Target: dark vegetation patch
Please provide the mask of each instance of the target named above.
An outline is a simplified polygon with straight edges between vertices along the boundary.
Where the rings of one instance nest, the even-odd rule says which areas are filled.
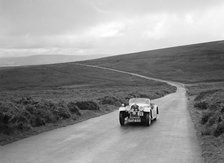
[[[148,95],[143,93],[132,93],[128,94],[129,95],[125,98],[127,99],[134,98],[150,98],[151,100],[152,95]]]
[[[99,103],[103,105],[107,105],[122,106],[120,105],[124,104],[128,102],[125,100],[121,100],[123,99],[112,96],[106,96],[102,98],[97,99],[101,102]]]
[[[221,90],[219,89],[215,90],[211,90],[200,92],[198,96],[197,94],[197,98],[196,96],[195,101],[200,101],[206,98],[207,98],[215,93],[216,92]]]
[[[202,151],[202,155],[206,162],[224,162],[224,82],[219,82],[217,83],[208,83],[192,84],[187,87],[188,91],[187,93],[190,100],[189,104],[189,108],[191,115],[193,121],[197,130],[197,132],[201,142]]]
[[[127,91],[127,93],[122,96],[105,96],[97,99],[101,105],[113,105],[118,107],[122,105],[122,104],[127,105],[129,100],[129,99],[134,98],[145,98],[154,99],[159,98],[177,90],[176,89],[175,87],[171,87],[170,89],[164,89],[147,91],[147,89],[141,91],[139,88],[137,91]]]
[[[143,92],[142,93],[140,92],[133,92],[127,95],[125,99],[136,98],[145,98],[154,99],[167,95],[165,94],[169,94],[171,92],[168,90],[165,89],[158,91],[152,94]],[[176,91],[176,88],[172,89],[175,91]]]
[[[201,120],[200,122],[204,129],[202,130],[201,134],[204,135],[212,135],[216,137],[220,136],[220,135],[224,134],[223,126],[224,122],[224,112],[223,114],[224,106],[224,99],[220,98],[223,97],[224,97],[224,90],[212,90],[210,91],[202,92],[195,98],[195,102],[194,106],[198,109],[201,110]]]
[[[103,87],[91,88],[87,87],[68,89],[42,90],[4,91],[0,92],[0,144],[4,144],[11,141],[23,138],[27,135],[40,133],[41,131],[45,131],[52,128],[52,126],[63,126],[64,123],[68,124],[72,124],[82,119],[86,119],[113,111],[114,109],[118,109],[123,103],[127,104],[130,97],[147,97],[154,99],[175,91],[176,87],[169,86],[162,84],[163,85],[143,86],[110,87],[108,88]]]
[[[206,110],[208,108],[208,104],[204,101],[198,101],[200,102],[196,102],[194,105],[195,107],[201,110]]]
[[[24,97],[16,101],[10,101],[0,102],[0,133],[9,135],[14,134],[18,132],[23,132],[31,129],[37,127],[43,126],[49,123],[54,123],[61,120],[70,119],[75,119],[81,115],[80,110],[99,110],[99,107],[97,103],[90,101],[75,102],[71,102],[65,103],[67,102],[62,101],[55,103],[51,101],[46,100],[42,100],[38,101],[30,97]]]
[[[76,102],[77,107],[81,110],[99,110],[100,109],[97,103],[96,103],[92,101],[82,101],[80,102]]]
[[[73,124],[78,121],[101,115],[112,111],[124,104],[128,103],[129,98],[134,97],[149,97],[153,99],[161,97],[176,90],[176,88],[165,84],[161,84],[157,85],[153,84],[152,86],[135,86],[113,87],[99,87],[91,88],[87,87],[68,89],[39,90],[4,91],[0,92],[0,144],[4,144],[16,140],[35,134],[55,128],[65,125]]]
[[[73,114],[77,114],[75,115],[81,116],[81,114],[79,110],[79,108],[76,104],[75,102],[69,102],[67,105],[69,109],[69,111]]]

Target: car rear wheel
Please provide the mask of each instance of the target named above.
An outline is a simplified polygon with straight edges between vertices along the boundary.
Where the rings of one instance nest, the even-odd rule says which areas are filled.
[[[152,121],[151,114],[150,113],[146,113],[145,118],[146,122],[145,120],[146,126],[150,126]]]
[[[124,112],[120,112],[119,115],[119,117],[120,125],[123,126],[125,122],[125,119]]]
[[[158,106],[156,109],[156,116],[154,120],[158,120],[157,119],[159,113]]]

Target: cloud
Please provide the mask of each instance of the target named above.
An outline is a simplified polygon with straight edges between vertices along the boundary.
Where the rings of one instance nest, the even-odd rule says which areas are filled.
[[[222,0],[207,0],[209,1],[201,0],[165,0],[167,1],[161,0],[130,0],[122,0],[118,1],[110,0],[92,0],[95,6],[102,11],[107,11],[108,13],[112,13],[116,15],[134,16],[138,16],[143,14],[159,13],[163,12],[168,13],[178,13],[180,14],[197,10],[205,10],[224,3],[223,2]]]
[[[58,0],[40,0],[36,1],[20,0],[0,0],[0,46],[1,50],[0,55],[22,54],[23,53],[27,55],[35,53],[42,53],[89,54],[118,54],[159,48],[193,43],[224,39],[224,2],[220,0],[211,0],[207,1],[201,0],[191,0],[187,1],[179,0],[170,0],[165,2],[162,0],[153,1],[149,0],[123,0],[119,1],[109,0],[68,0],[64,1]]]
[[[106,23],[95,26],[90,28],[86,34],[88,36],[98,38],[98,37],[101,38],[115,37],[120,36],[122,35],[122,31],[125,27],[124,23],[118,22],[109,22],[111,23]]]
[[[0,0],[0,20],[4,18],[4,22],[0,22],[2,28],[8,28],[8,25],[12,27],[7,35],[16,36],[22,36],[28,33],[33,36],[39,36],[50,35],[61,34],[66,31],[75,29],[78,31],[83,29],[83,27],[87,27],[92,25],[102,20],[100,18],[100,14],[90,5],[88,1],[84,0],[66,0],[66,2],[61,0],[40,0],[36,1],[20,0]]]
[[[37,55],[59,55],[63,54],[70,55],[86,55],[93,54],[93,51],[89,50],[85,50],[77,48],[31,48],[25,49],[25,48],[23,49],[0,49],[0,57],[13,57],[17,56],[18,57],[22,56]]]

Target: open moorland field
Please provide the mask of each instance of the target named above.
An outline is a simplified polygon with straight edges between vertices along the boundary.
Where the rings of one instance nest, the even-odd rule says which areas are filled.
[[[224,162],[223,156],[224,156],[224,112],[223,108],[224,104],[224,83],[223,85],[224,77],[224,41],[213,42],[191,45],[142,52],[126,55],[122,55],[99,59],[80,62],[85,64],[103,66],[131,72],[133,72],[148,76],[168,80],[181,82],[186,84],[189,100],[189,109],[194,123],[198,132],[198,135],[202,143],[203,156],[207,162]]]
[[[82,63],[103,66],[111,68],[115,68],[121,70],[127,71],[134,72],[147,76],[168,80],[177,81],[184,83],[206,82],[223,81],[224,79],[224,41],[213,42],[184,46],[162,49],[142,52],[125,55],[122,55],[81,62]]]
[[[128,75],[106,70],[96,69],[78,65],[74,63],[67,63],[65,64],[60,64],[36,66],[1,68],[0,73],[0,144],[4,144],[35,134],[55,128],[72,124],[83,120],[110,112],[118,108],[122,103],[126,103],[130,97],[148,97],[152,99],[158,98],[172,92],[175,92],[176,88],[160,82],[151,81]]]

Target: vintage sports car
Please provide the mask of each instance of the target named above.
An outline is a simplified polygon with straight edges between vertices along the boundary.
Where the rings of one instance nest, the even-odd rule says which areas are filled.
[[[146,126],[150,126],[152,120],[156,120],[159,113],[158,106],[150,102],[150,99],[146,98],[131,98],[129,101],[129,103],[126,107],[123,103],[122,105],[119,109],[119,118],[120,124],[122,127],[125,123],[125,121],[130,122],[143,122]]]

